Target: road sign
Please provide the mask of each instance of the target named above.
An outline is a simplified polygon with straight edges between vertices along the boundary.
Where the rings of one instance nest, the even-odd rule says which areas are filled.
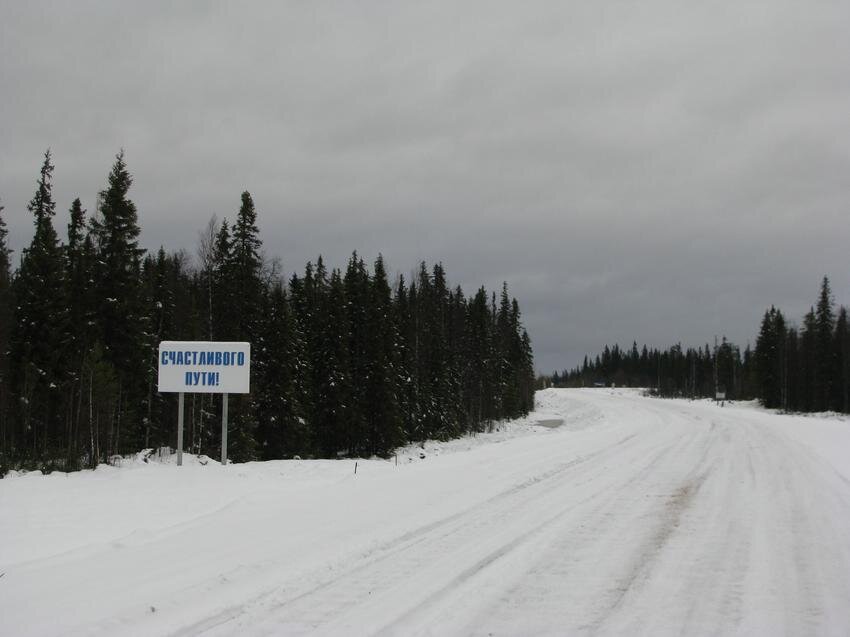
[[[168,341],[160,342],[158,365],[159,369],[158,391],[163,392],[226,393],[250,393],[250,343],[244,342]]]
[[[158,392],[179,392],[178,410],[177,465],[182,465],[184,407],[184,393],[223,393],[222,408],[222,430],[221,463],[226,466],[227,455],[228,393],[250,393],[250,342],[162,341],[160,345],[158,355]]]

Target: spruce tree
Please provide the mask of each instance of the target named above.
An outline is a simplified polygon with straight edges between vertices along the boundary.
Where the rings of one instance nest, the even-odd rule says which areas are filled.
[[[521,414],[526,415],[535,408],[535,392],[536,382],[534,370],[533,353],[530,336],[524,328],[521,335],[521,365],[519,373],[519,379],[521,394]]]
[[[804,384],[805,372],[801,347],[801,339],[798,330],[792,327],[788,329],[785,347],[786,375],[784,384],[786,388],[785,401],[787,411],[801,411],[805,409],[804,402]]]
[[[784,320],[781,313],[772,306],[765,314],[762,322],[761,329],[756,342],[755,359],[759,390],[759,396],[764,406],[770,408],[778,408],[783,406],[783,368],[784,346],[786,338]]]
[[[805,315],[800,340],[801,386],[801,410],[806,411],[817,411],[819,406],[818,399],[819,390],[818,375],[818,329],[817,320],[814,308],[810,308],[809,312]]]
[[[86,332],[86,323],[90,316],[90,308],[86,305],[89,298],[90,280],[92,276],[93,259],[91,241],[86,230],[85,210],[83,209],[79,197],[73,201],[70,212],[70,219],[67,230],[68,234],[68,241],[65,247],[65,264],[67,275],[70,331],[75,356],[82,353]]]
[[[465,355],[466,333],[467,303],[460,285],[449,293],[448,300],[446,326],[447,352],[448,357],[445,370],[446,412],[454,435],[458,435],[468,432],[473,428],[465,408],[464,387],[464,379],[467,362]]]
[[[230,293],[224,310],[233,322],[230,333],[222,334],[222,339],[251,342],[253,348],[262,348],[261,315],[263,304],[262,258],[260,254],[261,242],[257,225],[257,213],[250,193],[246,191],[241,194],[240,208],[235,222],[229,248],[230,253],[225,288]],[[235,396],[232,405],[234,431],[231,447],[233,460],[247,460],[255,458],[258,453],[258,442],[256,438],[257,420],[255,410],[257,403],[249,396]]]
[[[512,318],[511,305],[506,282],[503,282],[497,319],[497,347],[500,403],[502,408],[498,418],[515,417],[519,414],[520,395],[515,375],[515,369],[519,365],[520,351],[518,340],[520,336]]]
[[[397,330],[392,314],[392,298],[382,256],[379,254],[374,267],[374,274],[369,286],[366,315],[367,345],[367,377],[364,388],[367,435],[370,453],[384,455],[403,443],[404,437],[398,403],[400,380],[398,371]]]
[[[432,402],[430,430],[432,436],[441,439],[449,439],[459,434],[458,425],[454,420],[453,397],[450,390],[451,370],[451,360],[448,335],[449,303],[449,289],[442,262],[433,265],[431,281],[430,294],[426,299],[430,302],[426,305],[427,344],[429,353],[427,376]]]
[[[261,326],[263,332],[262,345],[254,354],[256,414],[259,425],[257,433],[260,444],[260,454],[263,459],[282,458],[307,453],[310,441],[301,413],[297,391],[298,362],[301,358],[299,343],[297,339],[294,319],[282,284],[276,281],[265,295]]]
[[[406,438],[410,438],[415,430],[416,414],[416,384],[414,380],[415,371],[414,348],[415,337],[411,307],[415,299],[415,284],[408,290],[403,276],[399,276],[398,282],[396,286],[393,306],[394,314],[394,322],[396,327],[398,340],[396,345],[398,366],[399,386],[398,400],[403,433]]]
[[[815,312],[814,338],[813,401],[812,410],[817,411],[822,411],[830,408],[834,382],[835,364],[835,354],[833,346],[835,316],[833,309],[833,301],[828,278],[823,276],[819,297]]]
[[[210,296],[210,335],[217,340],[235,340],[235,335],[237,331],[238,311],[234,303],[234,280],[232,274],[232,241],[226,217],[218,229],[214,242],[211,267],[212,289]]]
[[[319,454],[325,457],[336,457],[339,452],[355,453],[358,440],[351,428],[353,393],[354,384],[350,375],[348,319],[346,309],[345,287],[339,270],[333,269],[328,283],[320,283],[316,299],[317,309],[315,320],[316,330],[312,376],[312,426],[315,438],[315,446]]]
[[[11,383],[9,354],[13,320],[12,309],[10,251],[7,242],[7,231],[5,222],[2,214],[4,207],[0,204],[0,476],[9,466],[11,461],[12,441],[11,422],[9,412],[11,401]]]
[[[847,310],[843,305],[839,310],[835,324],[835,329],[833,349],[835,356],[834,382],[833,387],[832,409],[846,413],[850,412],[850,326],[848,322]]]
[[[67,229],[68,237],[65,251],[66,288],[68,317],[66,338],[70,389],[67,395],[68,405],[66,409],[67,429],[70,433],[66,457],[69,468],[79,466],[82,457],[81,422],[83,417],[84,389],[83,366],[88,348],[95,339],[95,293],[91,284],[94,273],[94,252],[91,239],[86,227],[85,212],[78,197],[73,202],[69,212],[70,218]]]
[[[65,354],[64,348],[67,317],[62,249],[53,225],[55,206],[52,194],[52,174],[54,169],[49,149],[44,156],[36,191],[28,207],[34,218],[35,232],[30,246],[23,251],[20,269],[15,280],[15,293],[17,309],[14,337],[14,357],[20,407],[19,416],[25,439],[17,442],[27,444],[22,455],[52,463],[61,444],[61,428],[56,427],[63,390]]]
[[[233,229],[230,249],[232,296],[231,301],[234,305],[237,316],[235,333],[229,339],[250,341],[259,333],[258,324],[262,301],[263,282],[261,278],[262,262],[260,251],[262,245],[256,223],[257,213],[250,194],[246,191],[241,194],[241,204]]]
[[[491,375],[492,366],[490,362],[492,333],[491,333],[486,290],[482,286],[468,305],[467,316],[466,356],[468,360],[464,383],[464,393],[466,400],[466,408],[471,426],[477,431],[481,430],[484,423],[488,421],[490,410],[489,405],[496,379]]]
[[[117,390],[115,415],[107,424],[106,454],[119,453],[125,449],[136,449],[143,441],[141,404],[146,392],[145,364],[146,341],[141,292],[141,260],[145,251],[139,247],[138,239],[140,232],[136,206],[127,196],[133,180],[128,170],[121,150],[117,156],[108,177],[108,187],[100,193],[99,215],[91,221],[91,230],[97,255],[95,278],[98,300],[97,314],[104,360],[115,369]]]
[[[351,382],[354,387],[365,387],[371,384],[372,365],[370,365],[368,311],[370,299],[370,279],[363,261],[355,251],[349,260],[344,278],[345,308],[348,349],[348,368]],[[347,425],[348,446],[352,453],[370,453],[372,445],[369,439],[369,412],[372,408],[364,391],[359,391],[352,394],[348,408],[348,420]]]

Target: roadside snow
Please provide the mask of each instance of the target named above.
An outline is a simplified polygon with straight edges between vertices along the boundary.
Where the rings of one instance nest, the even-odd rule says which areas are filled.
[[[850,422],[844,418],[773,415],[752,406],[644,398],[633,389],[539,391],[538,412],[520,421],[499,424],[491,434],[400,448],[397,458],[360,460],[298,460],[228,465],[184,454],[185,466],[137,460],[74,474],[18,475],[0,481],[0,635],[286,635],[309,634],[558,635],[849,634],[850,623]],[[549,429],[535,423],[560,419],[564,425]]]

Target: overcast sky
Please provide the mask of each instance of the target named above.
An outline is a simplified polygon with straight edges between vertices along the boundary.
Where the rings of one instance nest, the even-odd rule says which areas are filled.
[[[850,1],[759,1],[429,2],[12,2],[0,0],[0,193],[16,262],[33,231],[25,203],[31,198],[45,147],[54,151],[58,230],[64,234],[70,202],[78,195],[91,211],[118,149],[124,147],[146,248],[195,249],[198,232],[212,216],[233,218],[245,188],[255,197],[265,249],[293,272],[321,252],[331,265],[343,266],[354,248],[371,262],[380,251],[394,272],[409,273],[420,260],[443,262],[451,281],[470,293],[482,284],[497,290],[504,279],[520,303],[541,372],[573,366],[608,342],[701,345],[723,334],[743,345],[753,340],[763,311],[774,303],[796,321],[815,300],[822,275],[830,275],[837,302],[850,305]]]

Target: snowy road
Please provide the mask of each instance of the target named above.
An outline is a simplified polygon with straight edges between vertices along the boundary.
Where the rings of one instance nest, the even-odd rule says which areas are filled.
[[[280,462],[230,466],[111,468],[69,476],[26,476],[0,480],[0,635],[301,635],[518,635],[629,634],[850,635],[850,421],[773,415],[751,408],[719,407],[707,402],[652,400],[628,391],[550,390],[537,394],[540,410],[565,417],[565,426],[485,444],[483,439],[450,444],[416,462],[360,461],[357,475],[348,461]]]

